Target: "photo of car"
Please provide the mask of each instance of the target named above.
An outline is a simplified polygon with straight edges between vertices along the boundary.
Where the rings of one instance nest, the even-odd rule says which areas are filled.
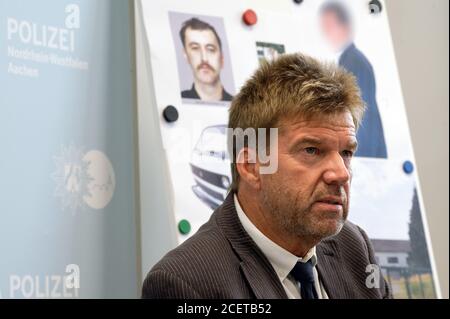
[[[229,155],[227,151],[227,144],[226,125],[207,126],[203,131],[193,151],[190,164],[195,183],[192,189],[196,196],[206,204],[213,210],[219,206],[224,200],[231,184],[231,175]]]

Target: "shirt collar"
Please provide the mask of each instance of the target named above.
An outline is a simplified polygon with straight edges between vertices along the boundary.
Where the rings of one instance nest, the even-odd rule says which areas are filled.
[[[342,55],[342,54],[354,43],[350,40],[343,45],[339,51],[335,53],[335,61],[338,65],[339,63],[339,61]]]
[[[298,262],[306,262],[311,260],[313,266],[317,265],[316,247],[312,247],[304,257],[300,258],[296,256],[274,242],[262,233],[249,219],[241,207],[236,194],[234,194],[234,202],[239,219],[245,230],[265,255],[273,267],[282,282],[289,274],[296,264]]]

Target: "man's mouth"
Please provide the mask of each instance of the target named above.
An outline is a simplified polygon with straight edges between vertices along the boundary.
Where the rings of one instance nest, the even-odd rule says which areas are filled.
[[[315,201],[314,205],[321,210],[337,213],[342,213],[344,208],[344,202],[342,198],[338,196],[326,196],[326,197],[319,198],[321,199]]]
[[[342,206],[343,204],[343,202],[341,198],[337,196],[326,196],[328,197],[324,197],[316,201],[316,202],[328,204],[333,205],[338,205]]]

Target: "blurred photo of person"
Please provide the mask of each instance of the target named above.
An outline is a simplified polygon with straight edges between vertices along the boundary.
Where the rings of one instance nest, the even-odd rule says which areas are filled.
[[[320,23],[323,34],[326,40],[335,54],[337,63],[355,76],[363,98],[367,108],[366,113],[358,133],[358,139],[361,143],[355,156],[379,158],[387,158],[387,151],[382,123],[376,100],[376,85],[373,67],[367,58],[356,46],[354,42],[354,31],[351,19],[350,13],[346,7],[339,2],[331,1],[323,4],[319,11]]]
[[[224,57],[223,53],[222,42],[214,27],[210,24],[197,18],[193,17],[183,23],[182,27],[179,34],[184,50],[183,54],[186,61],[190,66],[194,80],[191,88],[187,90],[183,90],[181,93],[182,98],[193,99],[197,99],[208,102],[221,101],[232,101],[232,95],[226,91],[222,83],[220,75],[224,65]]]

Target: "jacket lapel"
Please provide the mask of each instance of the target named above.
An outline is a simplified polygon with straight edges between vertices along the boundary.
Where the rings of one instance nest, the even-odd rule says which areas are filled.
[[[217,216],[217,223],[230,243],[239,259],[241,260],[240,267],[243,275],[256,298],[261,299],[274,299],[287,298],[285,291],[274,269],[264,254],[257,246],[244,229],[237,214],[234,204],[233,192],[230,192],[224,202],[222,206],[221,210]]]
[[[259,265],[252,261],[243,261],[240,266],[243,274],[257,299],[287,299],[287,296],[280,282],[273,269],[264,269]]]
[[[320,280],[326,291],[329,298],[332,299],[345,299],[352,298],[353,293],[348,284],[348,278],[346,275],[346,270],[343,265],[337,243],[334,239],[327,239],[316,245],[317,259],[318,259],[317,268]]]

